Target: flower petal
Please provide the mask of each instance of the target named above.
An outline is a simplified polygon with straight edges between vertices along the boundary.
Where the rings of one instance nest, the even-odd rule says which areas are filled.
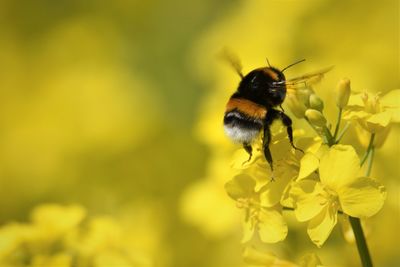
[[[381,98],[381,102],[384,107],[392,113],[392,121],[395,122],[399,123],[400,121],[400,89],[394,89],[396,90],[392,90],[387,93]]]
[[[256,183],[249,175],[245,174],[241,174],[236,176],[225,184],[225,189],[227,193],[232,199],[236,200],[240,198],[246,198],[251,197],[251,196],[254,192],[254,188]]]
[[[233,169],[240,170],[246,169],[250,166],[256,161],[260,154],[261,153],[256,153],[256,151],[254,151],[255,153],[254,152],[251,158],[250,158],[249,154],[243,149],[241,148],[234,152],[232,162],[231,161],[231,166]]]
[[[392,115],[391,112],[387,111],[382,112],[371,115],[368,119],[365,120],[365,125],[368,131],[372,132],[373,133],[380,132],[390,124]]]
[[[281,241],[285,239],[287,235],[288,229],[287,225],[281,213],[274,209],[261,209],[259,216],[258,230],[260,238],[263,242],[270,243],[275,243]]]
[[[351,216],[360,218],[365,217],[369,217],[377,213],[382,207],[384,203],[386,196],[386,192],[384,187],[380,183],[373,179],[368,177],[360,177],[350,184],[345,187],[341,188],[338,192],[339,198],[343,211],[347,214]]]
[[[332,231],[337,222],[337,210],[333,206],[329,205],[324,208],[318,215],[309,222],[307,232],[313,243],[319,247],[321,247],[327,239]]]
[[[275,180],[270,182],[263,186],[260,190],[260,202],[261,206],[266,207],[272,207],[279,203],[283,195],[283,193],[291,180],[295,178],[297,174],[297,171],[289,166],[282,165],[281,168],[277,168],[275,172]]]
[[[254,225],[255,227],[254,219],[249,217],[244,220],[242,224],[243,228],[243,236],[241,242],[244,243],[245,243],[251,240],[253,236],[255,228]]]
[[[269,252],[263,252],[259,251],[253,247],[248,246],[244,248],[243,255],[243,259],[247,264],[265,266],[273,266],[277,259],[277,258],[273,253]]]
[[[298,177],[297,181],[302,179],[305,178],[317,169],[318,169],[319,164],[319,160],[314,154],[310,153],[306,153],[302,158],[300,162],[300,169]]]
[[[356,93],[358,94],[354,94],[350,95],[349,100],[347,105],[351,107],[364,107],[364,102],[362,101],[362,97],[364,93]]]
[[[328,185],[331,189],[336,190],[346,184],[351,183],[355,179],[360,168],[359,162],[359,158],[355,151],[353,147],[348,145],[334,145],[321,159],[319,168],[321,183]]]
[[[353,108],[347,107],[344,112],[343,115],[343,119],[348,121],[351,120],[364,119],[370,116],[371,114],[365,111],[364,108],[357,107]]]
[[[290,195],[294,202],[295,208],[295,214],[296,218],[300,221],[307,221],[318,215],[324,207],[321,203],[326,202],[321,195],[324,193],[320,183],[315,181],[307,180],[302,180],[302,181],[295,183],[292,187],[290,191]]]
[[[314,253],[309,253],[303,256],[302,256],[299,262],[300,267],[321,267],[322,265],[322,264],[318,256]]]

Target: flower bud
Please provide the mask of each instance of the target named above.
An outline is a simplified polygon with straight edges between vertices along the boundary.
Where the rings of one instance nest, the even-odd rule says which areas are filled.
[[[346,78],[342,79],[341,79],[338,84],[337,87],[336,103],[339,108],[344,108],[347,104],[348,103],[351,91],[350,86],[350,80]]]
[[[299,119],[304,118],[304,115],[307,108],[304,104],[300,102],[298,98],[294,95],[288,94],[286,100],[287,105],[294,115]]]
[[[321,98],[315,94],[311,94],[309,98],[310,108],[317,110],[322,112],[324,107],[324,104]]]
[[[307,107],[309,107],[310,103],[309,102],[310,95],[314,93],[310,88],[304,88],[306,89],[298,90],[296,93],[296,95],[297,99]]]
[[[310,121],[310,123],[316,126],[321,127],[325,126],[327,122],[326,118],[323,115],[320,111],[313,109],[307,109],[305,113],[306,118]]]

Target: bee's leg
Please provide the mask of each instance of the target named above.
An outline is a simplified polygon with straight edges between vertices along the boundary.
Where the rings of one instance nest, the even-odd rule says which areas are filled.
[[[279,116],[283,124],[283,125],[287,127],[287,132],[290,143],[293,148],[302,152],[303,153],[305,152],[301,149],[296,147],[293,142],[293,136],[292,121],[289,116],[288,116],[284,113],[280,111],[277,112],[279,112]]]
[[[269,147],[271,139],[271,133],[269,127],[271,125],[266,125],[264,126],[263,141],[263,147],[264,155],[266,159],[270,166],[271,170],[272,172],[273,170],[273,162],[271,152]]]
[[[249,155],[249,159],[247,161],[243,162],[243,164],[250,161],[252,157],[252,146],[248,143],[243,143],[243,147],[245,150]]]
[[[283,109],[282,105],[279,105],[279,106],[283,113],[284,111],[285,113],[284,107]]]
[[[265,119],[265,122],[263,136],[263,147],[264,155],[271,168],[271,171],[273,171],[273,161],[271,153],[269,146],[271,141],[271,134],[270,127],[273,122],[277,117],[277,113],[274,109],[270,109],[272,110],[269,110]]]

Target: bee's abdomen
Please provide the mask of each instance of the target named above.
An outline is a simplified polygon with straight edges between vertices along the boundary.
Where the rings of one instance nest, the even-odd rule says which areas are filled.
[[[228,102],[224,118],[224,128],[226,133],[233,141],[243,143],[251,143],[259,134],[263,126],[263,121],[265,117],[267,112],[266,108],[246,99],[236,98],[231,98]]]
[[[243,114],[247,117],[264,120],[265,116],[266,116],[267,110],[265,107],[250,100],[243,98],[232,97],[228,102],[226,106],[226,109],[225,113],[227,113],[231,111],[236,110]]]

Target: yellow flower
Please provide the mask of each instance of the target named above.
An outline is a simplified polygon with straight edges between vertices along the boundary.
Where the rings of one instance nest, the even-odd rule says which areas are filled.
[[[280,211],[280,206],[276,205],[272,207],[263,206],[260,200],[260,192],[255,192],[256,182],[248,174],[241,174],[236,176],[230,181],[226,183],[225,188],[229,196],[236,201],[238,208],[242,208],[245,212],[244,233],[242,241],[243,243],[251,240],[256,230],[257,230],[262,241],[268,243],[275,243],[284,240],[288,231],[287,225]]]
[[[55,204],[44,204],[39,206],[34,209],[31,215],[32,220],[36,227],[41,230],[48,239],[54,239],[58,238],[66,233],[71,230],[77,227],[82,222],[86,215],[86,210],[82,206],[78,205],[63,206]]]
[[[241,171],[238,174],[246,174],[256,181],[255,190],[260,193],[260,202],[263,207],[273,207],[278,204],[289,206],[285,201],[287,188],[290,184],[298,175],[302,153],[293,149],[287,137],[286,129],[280,128],[278,132],[274,134],[270,146],[270,148],[274,162],[274,171],[272,173],[269,165],[264,156],[261,140],[253,145],[253,155],[250,161],[248,155],[242,148],[234,154],[233,168]],[[312,147],[314,141],[309,138],[296,138],[296,146],[306,150]],[[299,134],[295,132],[296,137]]]
[[[371,178],[358,175],[360,170],[359,159],[354,149],[350,146],[341,145],[337,145],[330,148],[328,152],[322,156],[319,165],[320,182],[312,179],[303,179],[292,185],[290,192],[290,196],[294,202],[296,218],[300,221],[309,221],[307,232],[313,242],[320,248],[328,237],[337,221],[337,212],[340,211],[351,216],[360,218],[369,217],[377,213],[383,205],[386,195],[384,187],[378,182]]]
[[[392,90],[382,97],[378,94],[374,95],[366,93],[356,94],[351,96],[347,107],[345,108],[344,119],[357,121],[364,129],[371,133],[379,133],[391,125],[391,123],[396,123],[400,122],[400,105],[399,101],[400,97],[400,89]]]

